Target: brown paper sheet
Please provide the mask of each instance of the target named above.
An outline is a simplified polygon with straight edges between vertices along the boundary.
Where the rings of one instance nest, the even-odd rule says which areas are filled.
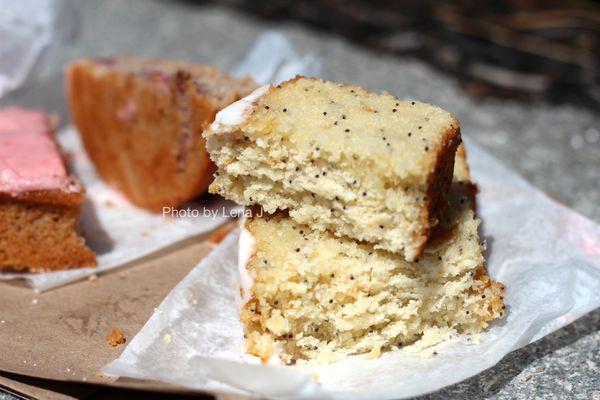
[[[0,371],[31,377],[67,382],[72,382],[166,392],[183,393],[187,390],[156,382],[139,381],[128,379],[116,380],[98,373],[100,368],[120,355],[125,346],[110,347],[106,341],[106,336],[113,328],[119,328],[128,340],[132,339],[168,293],[210,250],[210,244],[204,237],[190,240],[138,261],[130,267],[100,275],[98,279],[82,281],[44,293],[36,293],[26,286],[7,282],[0,282]],[[42,389],[7,377],[0,377],[0,385],[33,398],[47,398]],[[51,398],[61,399],[60,393]]]

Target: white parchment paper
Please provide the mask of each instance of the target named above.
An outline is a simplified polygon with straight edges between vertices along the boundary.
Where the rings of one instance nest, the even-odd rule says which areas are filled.
[[[0,273],[0,280],[24,279],[37,291],[44,291],[119,267],[171,245],[186,239],[208,233],[223,224],[231,216],[240,215],[243,209],[218,197],[207,195],[182,207],[184,214],[178,213],[176,217],[165,217],[160,213],[151,213],[131,205],[124,197],[104,183],[97,174],[73,127],[69,127],[57,135],[61,147],[71,158],[70,167],[85,187],[87,200],[83,207],[81,216],[83,232],[87,242],[97,255],[98,267],[38,274],[22,273]],[[259,83],[275,83],[292,78],[297,74],[312,76],[323,76],[321,63],[311,54],[300,55],[295,52],[290,43],[283,35],[273,32],[269,32],[260,36],[252,49],[234,72],[239,75],[250,75]]]
[[[483,149],[467,138],[465,142],[473,176],[481,188],[478,200],[478,212],[483,221],[482,236],[488,246],[487,260],[490,275],[506,285],[507,317],[491,325],[476,344],[468,343],[465,338],[458,338],[419,352],[409,348],[383,354],[379,359],[370,360],[355,355],[333,365],[315,368],[310,374],[291,367],[278,367],[258,365],[244,353],[243,336],[235,300],[237,273],[237,232],[231,234],[183,280],[171,292],[119,358],[104,368],[104,373],[129,377],[162,381],[204,391],[244,394],[258,397],[290,399],[326,398],[341,399],[393,399],[410,397],[433,391],[468,378],[494,365],[508,353],[526,345],[570,323],[600,305],[600,227],[580,215],[553,201],[502,165]]]

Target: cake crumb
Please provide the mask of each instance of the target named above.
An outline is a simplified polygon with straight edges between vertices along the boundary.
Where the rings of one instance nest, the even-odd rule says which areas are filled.
[[[39,299],[36,298],[32,299],[31,303],[32,305],[36,305],[38,304],[38,300]]]
[[[110,346],[115,347],[120,344],[126,343],[126,339],[122,332],[117,328],[111,331],[106,337],[107,342]]]
[[[236,227],[236,223],[232,222],[227,224],[213,233],[209,238],[208,241],[213,244],[218,244]]]
[[[166,344],[170,344],[172,341],[172,336],[168,333],[167,333],[163,335],[163,342]]]
[[[102,372],[99,372],[95,375],[99,378],[105,380],[112,380],[111,376],[106,375],[101,373]]]
[[[88,277],[88,281],[93,282],[97,280],[98,280],[98,276],[97,274],[93,274]]]
[[[380,357],[381,355],[381,347],[377,346],[375,347],[373,347],[371,351],[365,356],[368,359],[376,359]]]

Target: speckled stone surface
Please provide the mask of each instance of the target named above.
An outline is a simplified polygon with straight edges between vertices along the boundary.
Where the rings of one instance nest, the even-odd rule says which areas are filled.
[[[385,90],[404,98],[411,98],[438,104],[458,116],[464,134],[469,135],[508,165],[551,196],[595,221],[600,222],[600,115],[596,112],[567,105],[526,104],[504,100],[474,100],[467,97],[452,79],[418,61],[377,54],[351,44],[338,37],[312,31],[293,23],[272,24],[217,5],[196,6],[186,2],[110,0],[78,3],[79,26],[72,41],[55,48],[36,73],[37,87],[53,95],[41,95],[39,89],[28,88],[12,96],[12,100],[28,105],[43,107],[65,117],[65,106],[55,99],[61,87],[59,75],[64,63],[74,58],[86,56],[105,56],[125,53],[180,58],[215,64],[224,68],[233,68],[260,33],[268,29],[276,29],[286,34],[302,52],[313,52],[323,61],[329,79],[356,83],[374,90]],[[600,311],[596,310],[573,324],[525,348],[511,354],[494,367],[468,380],[424,397],[428,399],[464,398],[505,399],[600,399]],[[0,400],[13,399],[0,393]]]

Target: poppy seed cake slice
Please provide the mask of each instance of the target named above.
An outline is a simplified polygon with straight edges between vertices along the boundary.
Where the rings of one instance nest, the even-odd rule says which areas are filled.
[[[344,85],[311,78],[296,78],[277,86],[266,86],[218,113],[215,121],[205,133],[209,154],[219,169],[209,190],[244,205],[259,205],[269,213],[285,209],[297,223],[309,225],[318,232],[329,230],[335,234],[374,244],[376,248],[398,253],[411,261],[421,254],[432,227],[436,225],[446,203],[445,196],[451,182],[455,151],[460,142],[460,131],[458,121],[441,108],[422,103],[401,101],[387,93],[375,94],[357,86]]]
[[[244,325],[248,352],[261,358],[266,362],[275,359],[287,363],[301,362],[330,363],[350,354],[366,354],[370,357],[378,357],[381,351],[417,342],[418,347],[427,347],[462,333],[470,334],[479,332],[488,326],[489,321],[504,316],[503,285],[490,279],[486,271],[482,245],[477,232],[479,222],[474,213],[474,198],[476,187],[467,180],[453,182],[449,195],[450,204],[421,257],[413,262],[408,262],[398,255],[344,238],[337,238],[328,232],[318,232],[296,222],[281,212],[271,215],[256,216],[246,221],[240,242],[240,270],[244,278],[241,292],[244,303],[240,317]],[[459,160],[461,168],[457,175],[469,171],[465,163]]]

